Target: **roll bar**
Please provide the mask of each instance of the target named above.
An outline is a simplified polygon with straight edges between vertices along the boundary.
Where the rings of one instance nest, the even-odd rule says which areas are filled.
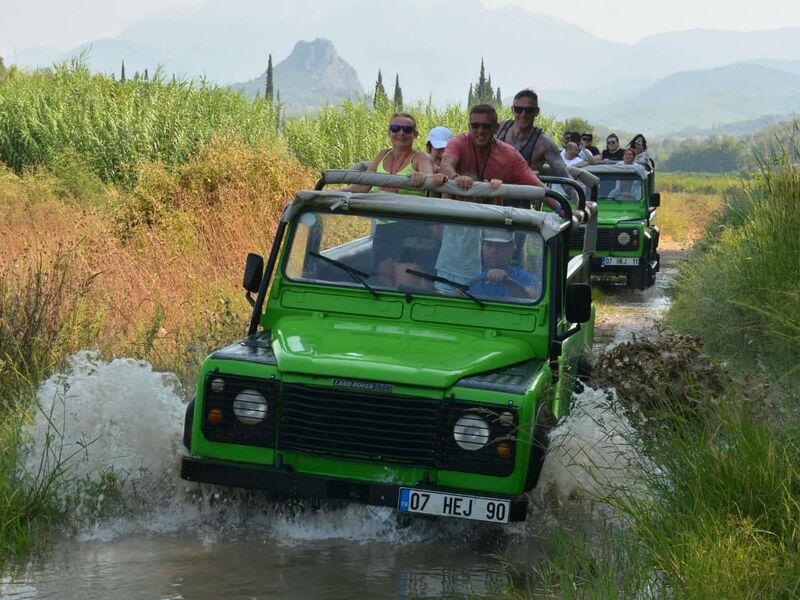
[[[348,170],[324,170],[314,189],[321,190],[327,185],[334,184],[356,184],[372,186],[399,188],[411,190],[422,190],[439,192],[466,198],[505,198],[526,201],[532,204],[540,202],[546,197],[556,200],[564,211],[565,219],[572,221],[572,208],[565,196],[553,190],[534,186],[523,185],[501,184],[497,190],[493,190],[488,182],[476,182],[467,191],[461,188],[451,181],[446,181],[442,186],[434,187],[428,176],[421,187],[411,186],[407,176]]]

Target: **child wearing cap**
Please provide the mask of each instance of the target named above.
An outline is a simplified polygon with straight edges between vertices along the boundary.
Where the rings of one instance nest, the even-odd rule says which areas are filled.
[[[441,126],[436,126],[430,130],[426,143],[426,150],[433,160],[434,166],[434,172],[438,174],[442,156],[449,140],[453,134],[447,127]]]

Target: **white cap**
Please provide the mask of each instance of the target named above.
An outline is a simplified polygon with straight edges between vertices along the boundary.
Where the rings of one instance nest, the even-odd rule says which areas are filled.
[[[490,229],[483,229],[481,232],[481,240],[484,242],[505,243],[514,242],[514,231],[507,229],[492,228]]]
[[[433,148],[440,149],[445,148],[448,142],[453,135],[451,131],[446,127],[442,126],[438,126],[431,129],[428,136],[427,141]]]

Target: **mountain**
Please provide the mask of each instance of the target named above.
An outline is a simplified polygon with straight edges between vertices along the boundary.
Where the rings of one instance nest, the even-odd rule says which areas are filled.
[[[572,24],[516,6],[485,8],[479,0],[404,0],[402,12],[394,4],[369,0],[258,2],[251,0],[206,0],[197,4],[168,8],[140,20],[112,40],[94,41],[89,57],[90,66],[104,72],[118,72],[122,58],[129,73],[162,64],[167,75],[194,77],[205,76],[220,84],[252,80],[264,71],[267,55],[288,56],[299,39],[328,38],[355,69],[361,82],[373,82],[380,68],[389,83],[399,73],[406,102],[432,97],[437,104],[465,101],[469,83],[476,80],[482,57],[495,85],[507,96],[526,86],[540,91],[606,89],[596,100],[602,105],[618,103],[676,72],[711,69],[742,61],[800,61],[800,27],[748,32],[693,30],[652,35],[633,44],[602,40]],[[549,111],[548,103],[573,104],[568,95],[541,96],[545,112]],[[28,66],[24,53],[20,50],[17,61]],[[574,104],[593,105],[582,100]]]
[[[364,95],[364,90],[353,67],[339,56],[330,40],[319,38],[311,42],[301,41],[296,44],[289,56],[273,67],[273,87],[288,108],[295,111],[310,110],[324,103],[338,104],[346,98],[356,98]],[[244,91],[247,95],[254,97],[258,94],[263,96],[266,84],[266,71],[259,76],[246,82],[232,85],[233,89]]]
[[[800,112],[800,75],[747,62],[739,62],[721,67],[680,72],[669,75],[635,93],[612,102],[592,103],[592,92],[574,92],[572,98],[575,103],[571,105],[555,105],[548,108],[559,118],[580,115],[595,123],[600,123],[612,127],[662,134],[714,129],[724,131],[724,124],[733,124],[769,115],[782,115],[784,119]]]

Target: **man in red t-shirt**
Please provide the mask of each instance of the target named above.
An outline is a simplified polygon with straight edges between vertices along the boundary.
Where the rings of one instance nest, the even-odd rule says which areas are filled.
[[[498,128],[498,120],[496,110],[490,105],[482,104],[472,107],[469,117],[470,123],[469,132],[452,137],[447,145],[442,158],[439,173],[433,176],[433,185],[442,185],[447,179],[451,179],[462,189],[469,189],[475,181],[488,181],[493,189],[497,189],[501,183],[544,186],[528,165],[524,158],[512,145],[496,140],[494,136]],[[556,211],[560,210],[558,203],[550,198],[545,198],[545,203]]]

